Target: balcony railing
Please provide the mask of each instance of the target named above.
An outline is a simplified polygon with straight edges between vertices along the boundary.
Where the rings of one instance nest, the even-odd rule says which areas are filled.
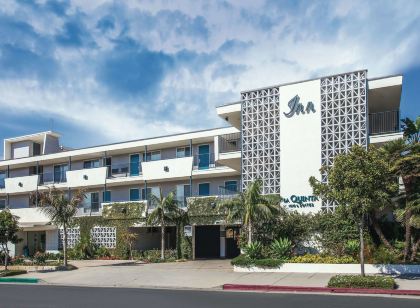
[[[214,153],[206,153],[204,154],[198,154],[194,155],[193,160],[193,169],[196,170],[203,170],[215,168],[219,166],[219,164],[215,162],[215,158]]]
[[[39,174],[39,185],[56,184],[62,183],[66,183],[67,182],[66,173],[65,171],[58,171],[60,172],[55,172],[43,173]]]
[[[224,199],[233,198],[237,196],[238,194],[238,185],[228,185],[224,186],[219,186],[218,188],[218,192],[219,198]]]
[[[392,133],[400,132],[400,117],[399,110],[394,110],[390,111],[387,111],[375,113],[369,113],[369,134],[372,135]]]
[[[240,151],[241,149],[241,134],[239,133],[234,133],[230,134],[220,135],[218,144],[219,148],[219,153],[223,153]]]
[[[141,163],[126,163],[122,164],[114,164],[106,166],[108,168],[107,173],[107,177],[110,178],[125,177],[134,176],[138,176],[142,174]]]
[[[5,188],[5,178],[0,178],[0,189]]]

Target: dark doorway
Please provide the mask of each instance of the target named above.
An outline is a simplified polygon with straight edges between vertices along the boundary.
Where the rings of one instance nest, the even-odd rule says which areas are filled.
[[[238,242],[240,234],[240,228],[238,227],[226,227],[226,258],[233,258],[237,257],[240,253],[240,249],[238,245]]]
[[[220,226],[195,226],[195,258],[220,258]]]

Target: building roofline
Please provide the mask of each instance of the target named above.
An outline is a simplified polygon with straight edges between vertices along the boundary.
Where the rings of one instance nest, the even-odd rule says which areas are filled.
[[[36,133],[19,136],[18,136],[7,138],[4,139],[5,142],[12,142],[21,140],[26,139],[28,139],[44,135],[52,135],[56,137],[60,137],[61,135],[58,133],[50,130],[48,131],[40,132]]]
[[[71,152],[86,150],[110,146],[129,144],[129,143],[149,141],[179,136],[188,135],[196,133],[209,132],[224,129],[235,128],[231,126],[225,126],[223,127],[219,127],[215,128],[198,130],[194,131],[190,131],[182,133],[178,133],[174,134],[157,136],[153,137],[138,139],[124,141],[98,145],[86,147],[76,148],[72,148],[71,150],[53,153],[46,154],[37,156],[35,157],[46,157],[51,155],[55,155],[60,153],[64,153],[71,154]],[[28,157],[21,158],[4,160],[0,160],[0,164],[8,161],[17,161],[21,160],[28,159]]]
[[[373,81],[383,79],[395,77],[403,77],[403,74],[395,74],[391,75],[381,76],[379,77],[369,78],[368,81]]]

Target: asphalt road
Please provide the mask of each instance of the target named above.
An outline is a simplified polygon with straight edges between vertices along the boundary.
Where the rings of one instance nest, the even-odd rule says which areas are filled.
[[[268,308],[272,307],[281,308],[295,307],[302,308],[330,308],[364,307],[375,308],[402,307],[407,308],[420,307],[420,299],[414,299],[383,297],[320,295],[294,294],[233,292],[213,291],[166,290],[131,288],[101,288],[34,285],[14,285],[0,284],[0,307],[81,307],[120,307],[169,307],[173,308],[200,307],[212,307]]]

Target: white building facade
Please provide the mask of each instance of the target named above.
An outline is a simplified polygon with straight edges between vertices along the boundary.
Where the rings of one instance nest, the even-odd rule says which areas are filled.
[[[262,179],[264,194],[280,194],[284,199],[284,207],[302,212],[315,212],[321,210],[333,210],[333,206],[313,196],[308,180],[311,175],[320,178],[319,171],[321,165],[331,165],[335,155],[348,151],[355,144],[363,145],[378,144],[402,137],[399,127],[399,112],[402,83],[402,75],[368,79],[366,70],[241,92],[241,101],[217,107],[217,113],[232,126],[227,127],[80,149],[67,149],[59,145],[59,134],[52,132],[46,132],[4,140],[4,160],[0,162],[0,207],[10,209],[19,219],[23,241],[11,250],[17,255],[25,253],[32,254],[36,251],[58,251],[60,246],[60,233],[37,208],[37,201],[30,197],[35,192],[43,191],[52,186],[70,192],[81,187],[86,190],[86,200],[77,215],[101,215],[104,205],[117,202],[142,202],[147,204],[148,195],[175,191],[180,204],[184,207],[187,197],[198,198],[213,196],[220,198],[233,195],[256,179]],[[222,220],[210,225],[194,225],[194,257],[232,257],[240,252],[227,237],[236,226],[226,226]],[[92,238],[102,245],[111,248],[115,245],[115,229],[108,227],[99,227],[92,230]],[[144,227],[137,230],[141,234],[137,249],[159,248],[159,233]],[[70,237],[73,244],[78,240],[78,230],[74,229]],[[174,234],[168,233],[168,242],[173,242]]]

